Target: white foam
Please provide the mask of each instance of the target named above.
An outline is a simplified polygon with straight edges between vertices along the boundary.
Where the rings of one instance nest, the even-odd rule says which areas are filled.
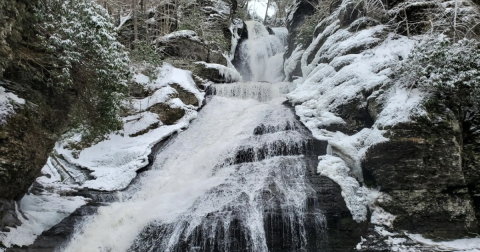
[[[304,181],[305,165],[302,159],[288,156],[268,158],[263,161],[238,165],[229,164],[239,148],[247,146],[258,150],[262,146],[275,148],[274,141],[283,140],[290,147],[303,141],[298,132],[279,132],[263,136],[253,136],[254,128],[262,123],[277,124],[288,122],[294,125],[295,117],[288,107],[280,106],[282,101],[274,99],[267,103],[262,103],[252,99],[241,100],[236,98],[213,97],[201,111],[198,119],[193,122],[188,130],[181,133],[158,154],[152,171],[148,171],[132,191],[137,193],[124,193],[125,200],[99,209],[98,216],[92,217],[74,237],[64,251],[83,251],[87,248],[96,248],[100,251],[126,251],[145,226],[153,222],[172,225],[172,232],[162,239],[162,251],[169,251],[181,236],[193,232],[194,228],[212,217],[228,226],[234,216],[227,214],[226,209],[237,209],[242,218],[254,251],[267,251],[263,218],[263,209],[269,206],[263,203],[261,195],[272,179],[285,197],[281,205],[297,222],[302,220],[307,191]],[[205,232],[209,233],[214,226],[207,226]]]

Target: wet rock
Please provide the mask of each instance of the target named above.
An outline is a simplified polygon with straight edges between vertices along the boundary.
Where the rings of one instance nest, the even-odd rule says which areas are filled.
[[[234,73],[234,69],[229,69],[222,65],[213,65],[207,64],[203,62],[197,62],[193,71],[195,75],[196,75],[203,79],[211,81],[215,83],[229,83],[234,82],[239,80],[240,76],[238,73]]]
[[[21,224],[20,220],[17,218],[16,207],[16,202],[12,200],[10,200],[0,199],[0,232],[8,232],[9,228],[7,227],[15,227]]]
[[[147,110],[154,113],[159,114],[159,118],[163,124],[168,125],[172,125],[181,118],[185,115],[185,111],[181,108],[173,108],[167,105],[168,104],[159,103],[152,106]]]
[[[437,121],[422,120],[405,124],[400,124],[389,130],[390,141],[378,144],[370,148],[363,163],[363,167],[375,180],[378,187],[392,196],[392,200],[381,205],[388,211],[397,216],[394,223],[395,227],[413,232],[419,232],[429,237],[446,239],[463,237],[470,232],[475,232],[478,222],[474,207],[474,198],[469,190],[462,163],[461,132],[458,123],[436,114]]]
[[[287,21],[286,26],[288,30],[288,34],[289,34],[287,39],[288,47],[285,53],[285,58],[290,57],[294,49],[295,41],[299,31],[297,30],[301,27],[305,20],[305,18],[314,14],[316,5],[319,4],[317,0],[312,1],[302,0],[295,0],[294,5],[292,12],[288,13],[289,18]]]
[[[168,57],[175,57],[186,58],[193,61],[207,61],[208,57],[208,49],[204,42],[197,35],[194,31],[182,30],[183,31],[174,32],[162,37],[160,37],[156,40],[156,44],[162,54],[166,55]]]
[[[170,86],[174,88],[177,92],[177,94],[173,95],[172,98],[178,98],[186,105],[188,105],[199,106],[199,102],[196,96],[193,94],[187,91],[182,87],[178,84],[170,84]]]

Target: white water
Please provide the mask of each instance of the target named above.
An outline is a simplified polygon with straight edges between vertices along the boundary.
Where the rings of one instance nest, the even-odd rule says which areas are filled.
[[[283,63],[284,45],[280,39],[281,35],[278,37],[274,35],[270,35],[266,28],[261,23],[254,21],[246,21],[248,33],[248,39],[240,44],[239,50],[240,54],[239,55],[242,65],[239,70],[245,80],[276,82],[283,80]]]
[[[303,157],[308,141],[290,109],[280,104],[285,101],[284,93],[290,91],[291,85],[251,82],[215,85],[216,95],[211,98],[188,129],[170,141],[157,155],[151,170],[143,173],[136,184],[119,196],[124,200],[99,208],[98,215],[90,217],[61,250],[74,252],[89,251],[213,251],[214,246],[221,251],[231,251],[237,248],[258,252],[268,251],[267,230],[265,221],[269,214],[280,213],[283,223],[288,223],[291,240],[300,250],[305,248],[307,242],[305,226],[307,198],[315,193],[306,182],[306,165]],[[313,225],[321,229],[324,225],[323,214],[314,213]],[[250,50],[253,54],[267,55],[267,51],[257,52],[260,48]],[[252,71],[254,78],[264,79],[257,71]],[[245,239],[244,243],[239,244],[238,239]],[[278,74],[277,79],[284,78]]]

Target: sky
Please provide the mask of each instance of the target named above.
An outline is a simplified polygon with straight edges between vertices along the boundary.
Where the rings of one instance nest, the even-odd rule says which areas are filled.
[[[253,14],[260,17],[263,20],[267,6],[268,0],[249,0],[248,10],[250,14]],[[268,16],[270,17],[274,15],[276,11],[276,5],[273,0],[271,0],[270,6],[268,10]]]

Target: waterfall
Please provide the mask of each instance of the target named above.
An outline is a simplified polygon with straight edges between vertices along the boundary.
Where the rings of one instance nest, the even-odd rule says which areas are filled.
[[[236,58],[237,62],[236,67],[243,77],[244,81],[259,81],[278,82],[283,79],[283,56],[285,48],[285,44],[281,40],[284,34],[284,29],[276,29],[278,32],[278,36],[270,34],[264,25],[256,21],[246,21],[245,23],[247,27],[248,35],[248,39],[241,42],[237,47]]]
[[[119,196],[121,200],[100,208],[97,215],[89,217],[61,249],[61,251],[79,252],[84,251],[146,251],[171,252],[198,251],[248,251],[255,252],[278,251],[320,251],[326,242],[325,229],[326,221],[316,202],[316,192],[308,182],[308,173],[315,170],[318,162],[310,134],[296,119],[292,109],[282,105],[285,93],[291,91],[291,84],[281,83],[251,82],[213,85],[214,95],[207,99],[207,104],[200,112],[198,117],[186,131],[180,133],[160,149],[150,170],[142,173],[137,181]],[[277,58],[281,53],[278,37],[265,34],[265,28],[257,23],[249,22],[250,37],[241,49],[252,69],[250,78],[256,80],[282,80],[281,72],[268,72],[282,67]]]

